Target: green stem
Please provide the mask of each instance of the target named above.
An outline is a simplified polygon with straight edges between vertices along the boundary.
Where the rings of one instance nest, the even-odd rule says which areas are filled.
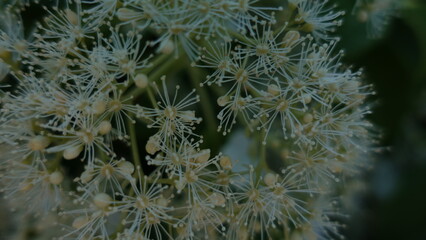
[[[155,182],[158,183],[172,185],[174,185],[174,179],[162,178],[163,179],[159,179]]]
[[[259,138],[260,146],[259,158],[259,162],[256,168],[256,176],[259,177],[261,176],[262,170],[266,169],[267,168],[266,157],[266,144],[264,144],[262,143],[264,138],[264,135],[267,133],[262,133],[264,134],[259,134]]]
[[[136,71],[134,74],[134,76],[141,73],[149,75],[147,74],[149,74],[154,71],[155,67],[159,66],[165,61],[170,58],[169,54],[162,54],[155,57],[154,57],[153,61],[150,62],[150,66],[141,70]],[[123,92],[127,90],[131,87],[135,85],[134,82],[135,81],[129,81],[130,83],[121,89]]]
[[[286,221],[283,225],[285,237],[285,240],[289,240],[290,238],[289,227],[287,222]]]
[[[194,86],[197,90],[197,92],[200,96],[201,101],[200,102],[201,105],[203,110],[204,116],[206,119],[207,124],[209,127],[209,135],[213,135],[215,134],[215,130],[217,127],[216,116],[212,109],[212,106],[208,103],[212,102],[207,100],[213,99],[209,96],[209,95],[204,87],[200,87],[200,83],[201,75],[200,70],[195,68],[191,67],[189,72],[190,74],[190,78]]]
[[[48,161],[48,165],[49,164],[47,167],[48,170],[53,172],[54,171],[60,168],[60,165],[62,157],[62,152],[58,152],[57,154],[56,152],[54,159]]]
[[[107,160],[107,156],[103,150],[102,149],[98,149],[98,153],[100,157],[100,159],[104,162],[108,161]]]
[[[166,62],[157,61],[162,64],[154,65],[153,64],[153,69],[148,75],[148,79],[151,83],[156,81],[162,77],[160,76],[166,75],[166,73],[170,73],[169,69],[170,70],[173,66],[175,68],[174,71],[175,71],[181,68],[182,64],[183,61],[177,61],[180,60],[172,57],[169,57]],[[134,96],[134,100],[135,99],[146,91],[147,88],[138,88],[136,87],[126,93],[123,97],[125,99],[131,96]]]
[[[135,124],[131,122],[133,121],[128,120],[127,122],[130,135],[131,147],[132,151],[132,155],[133,161],[136,167],[139,166],[140,166],[140,172],[142,178],[144,176],[144,172],[141,165],[139,152],[138,150],[137,137],[136,139]]]
[[[171,224],[168,224],[168,231],[170,236],[173,236],[173,229]]]
[[[148,88],[147,90],[148,96],[154,108],[158,109],[158,105],[156,101],[155,97],[151,89],[152,88]]]
[[[219,86],[215,85],[212,85],[210,86],[213,91],[217,96],[221,96],[225,95],[226,91],[224,87]],[[242,113],[240,112],[238,112],[237,115],[238,122],[245,127],[247,128],[245,129],[252,129],[255,127],[251,126],[251,123],[247,123],[242,115]],[[254,131],[250,131],[250,134],[254,132],[255,132],[255,128]]]

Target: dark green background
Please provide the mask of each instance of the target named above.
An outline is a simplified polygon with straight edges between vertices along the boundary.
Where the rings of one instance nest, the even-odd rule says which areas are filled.
[[[366,37],[366,26],[359,23],[351,13],[354,1],[350,1],[340,1],[339,6],[348,10],[343,27],[339,30],[342,37],[341,47],[346,50],[345,62],[353,64],[357,68],[364,68],[365,78],[367,82],[374,84],[377,94],[374,98],[374,112],[370,117],[375,124],[377,129],[382,135],[379,145],[384,146],[378,154],[373,169],[369,171],[365,179],[367,190],[356,197],[360,209],[351,213],[351,219],[344,233],[348,239],[383,239],[422,240],[426,239],[426,0],[415,0],[401,1],[402,5],[397,17],[392,20],[381,38],[372,40]]]

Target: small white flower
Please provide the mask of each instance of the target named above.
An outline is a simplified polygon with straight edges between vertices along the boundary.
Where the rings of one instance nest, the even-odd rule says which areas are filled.
[[[242,233],[240,230],[241,226],[247,227],[248,237],[254,237],[256,233],[260,233],[263,240],[265,235],[271,238],[269,231],[269,229],[272,225],[270,219],[273,215],[268,206],[270,199],[268,199],[268,189],[261,184],[261,178],[256,178],[253,166],[249,166],[249,177],[248,179],[242,176],[237,177],[231,180],[232,185],[236,187],[236,191],[232,195],[235,200],[237,205],[235,208],[236,214],[234,219],[231,219],[231,226],[228,232],[229,235],[240,239]],[[259,227],[255,226],[259,223]]]
[[[259,116],[261,124],[258,128],[259,130],[264,129],[266,133],[263,143],[266,144],[266,139],[268,134],[275,123],[275,122],[279,122],[281,128],[285,139],[289,138],[288,137],[288,131],[289,129],[291,139],[297,135],[295,133],[298,128],[297,127],[301,125],[299,118],[296,116],[300,113],[304,111],[296,94],[288,89],[282,88],[276,95],[268,96],[261,98],[262,104],[263,106],[260,112]]]
[[[72,218],[73,216],[71,226],[64,226],[65,233],[59,239],[97,239],[97,238],[109,240],[111,233],[108,229],[111,226],[119,226],[113,221],[114,217],[120,216],[114,207],[114,203],[112,199],[109,195],[102,192],[94,192],[90,199],[88,199],[80,204],[84,207],[80,208],[74,205],[72,209],[59,213]]]
[[[1,61],[5,61],[9,64],[13,62],[10,61],[15,61],[29,55],[28,49],[30,44],[25,38],[24,32],[24,28],[21,17],[19,14],[12,13],[10,10],[7,9],[0,11],[0,60]]]
[[[130,195],[122,195],[123,199],[115,202],[117,205],[116,210],[120,211],[126,215],[122,223],[126,227],[125,234],[128,237],[136,235],[141,235],[147,239],[151,237],[151,234],[155,235],[155,239],[162,239],[163,234],[170,238],[172,238],[169,234],[165,224],[171,224],[173,218],[169,213],[174,210],[172,206],[168,206],[170,199],[165,197],[162,192],[169,187],[163,186],[157,182],[159,175],[154,176],[153,178],[143,177],[139,176],[139,182],[132,182],[132,188],[134,192],[134,196]]]
[[[223,107],[217,116],[220,121],[217,131],[221,132],[225,135],[231,132],[233,125],[237,123],[237,117],[241,116],[243,120],[251,131],[253,131],[252,122],[255,116],[259,111],[259,101],[250,96],[242,97],[238,94],[235,96],[229,96],[225,95],[218,98],[217,103],[218,101],[219,106]]]
[[[111,150],[110,146],[105,143],[103,137],[98,135],[97,127],[96,124],[100,124],[95,122],[92,117],[86,117],[78,120],[76,124],[76,128],[66,129],[62,129],[45,125],[43,127],[50,130],[62,132],[65,135],[51,135],[53,138],[66,140],[66,142],[57,146],[53,146],[45,150],[48,153],[63,152],[66,159],[72,159],[77,157],[81,151],[83,155],[81,161],[87,160],[89,168],[93,166],[95,159],[95,149],[102,151],[108,155],[115,155]],[[76,154],[72,154],[73,158],[67,158],[68,150],[76,151]]]
[[[88,4],[95,5],[87,10],[83,12],[89,14],[88,21],[99,21],[106,18],[112,18],[117,6],[118,0],[82,0],[81,2],[84,4]]]
[[[151,56],[145,57],[144,53],[149,44],[142,45],[142,35],[137,34],[135,31],[129,31],[125,34],[115,31],[113,31],[110,37],[105,39],[104,41],[107,47],[111,51],[110,55],[113,60],[113,65],[117,73],[115,77],[118,78],[124,76],[135,75],[136,72],[149,67],[150,66],[149,61]]]
[[[84,15],[80,1],[75,1],[72,9],[68,8],[64,10],[57,9],[52,11],[47,8],[45,9],[49,12],[49,17],[45,19],[43,23],[38,25],[39,33],[35,36],[46,41],[51,40],[70,39],[75,42],[79,42],[85,38],[91,38],[90,34],[95,32],[99,24],[99,19],[89,21],[82,15]]]
[[[154,87],[158,94],[160,100],[155,108],[143,108],[142,117],[146,118],[151,122],[148,126],[148,128],[155,128],[159,129],[159,135],[161,136],[161,140],[166,144],[169,140],[173,141],[177,138],[183,140],[189,135],[194,135],[193,130],[194,124],[199,123],[202,119],[196,117],[193,111],[185,110],[190,106],[200,101],[198,94],[194,96],[195,90],[192,91],[181,99],[178,99],[178,92],[180,87],[176,85],[176,90],[172,99],[169,97],[167,87],[165,83],[165,77],[162,80],[162,85],[163,94],[154,82]]]
[[[95,159],[93,166],[89,166],[82,173],[80,177],[74,180],[81,183],[77,190],[82,193],[79,197],[79,199],[84,200],[91,196],[92,192],[99,191],[107,193],[114,197],[117,193],[124,194],[122,185],[124,181],[131,182],[134,180],[132,176],[133,171],[129,172],[133,167],[132,163],[127,162],[123,159],[119,161],[111,158],[107,163],[99,159]],[[123,164],[130,165],[129,167],[123,168]]]
[[[48,172],[46,167],[43,163],[39,163],[37,166],[29,165],[15,161],[7,163],[10,164],[2,167],[2,173],[6,168],[7,174],[3,173],[0,177],[2,183],[0,189],[4,194],[7,199],[10,199],[17,203],[22,204],[20,207],[26,207],[28,212],[36,214],[45,214],[50,211],[54,210],[62,204],[63,196],[62,188],[60,186],[62,180],[60,174],[55,174],[58,176],[53,176]]]
[[[298,13],[298,17],[295,19],[303,24],[302,29],[307,32],[312,34],[318,41],[330,39],[329,33],[335,31],[337,27],[341,25],[342,21],[338,19],[345,13],[343,11],[333,12],[335,7],[331,7],[325,6],[328,4],[328,0],[323,1],[317,0],[301,0],[297,2]]]

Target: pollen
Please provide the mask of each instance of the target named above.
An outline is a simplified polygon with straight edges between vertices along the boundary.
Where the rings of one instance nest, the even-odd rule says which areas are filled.
[[[197,181],[198,180],[198,176],[195,171],[190,170],[186,172],[185,171],[185,176],[186,182],[191,183],[193,183]]]
[[[249,77],[249,76],[248,72],[244,69],[240,69],[236,72],[235,77],[236,81],[240,83],[244,83],[248,81]]]
[[[177,117],[177,109],[175,107],[171,106],[167,106],[164,110],[164,114],[168,119],[173,120]]]
[[[261,45],[257,45],[256,50],[256,55],[258,56],[262,56],[268,54],[270,52],[269,47],[267,44],[259,44]]]
[[[230,63],[229,60],[221,60],[218,65],[217,68],[223,70],[225,70],[229,68],[230,67]]]
[[[112,175],[115,171],[114,167],[109,164],[107,164],[103,166],[100,171],[101,175],[107,178],[108,179],[110,179]]]
[[[282,112],[286,111],[289,107],[289,102],[284,99],[282,99],[278,101],[276,105],[276,110],[280,112]]]
[[[123,105],[120,100],[116,99],[109,101],[109,109],[114,112],[120,112],[122,109]]]
[[[149,198],[145,196],[138,196],[136,199],[135,203],[135,207],[142,210],[148,208],[150,204]]]
[[[248,199],[251,201],[255,201],[257,202],[259,200],[260,194],[258,189],[251,189],[248,193],[247,191]]]
[[[91,130],[87,129],[84,129],[76,133],[78,137],[79,137],[82,142],[88,145],[92,144],[95,140],[96,134],[94,134]]]
[[[153,213],[149,212],[147,215],[147,223],[151,225],[156,224],[162,223],[161,222],[160,218],[156,217]]]

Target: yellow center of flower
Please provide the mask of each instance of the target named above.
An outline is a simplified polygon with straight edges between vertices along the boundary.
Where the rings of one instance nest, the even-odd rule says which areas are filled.
[[[102,176],[103,176],[109,179],[109,177],[110,179],[114,171],[113,165],[112,167],[110,164],[108,164],[102,167],[100,172]]]
[[[177,110],[176,108],[171,106],[167,106],[164,110],[164,114],[168,119],[173,120],[177,117]]]
[[[261,56],[265,55],[269,53],[269,48],[267,44],[261,44],[257,46],[256,49],[256,54],[257,56]]]
[[[236,78],[237,82],[243,83],[248,81],[249,75],[248,77],[248,72],[244,69],[239,69],[235,75],[235,80]]]
[[[146,209],[149,205],[149,199],[145,196],[141,196],[137,198],[135,204],[136,208],[141,209],[141,210]]]
[[[287,101],[283,99],[281,101],[280,99],[277,103],[276,110],[280,112],[283,112],[287,110],[289,106],[288,101]]]
[[[118,100],[113,100],[109,103],[109,107],[111,111],[115,112],[119,112],[122,108],[122,103]]]
[[[95,135],[89,130],[85,129],[87,130],[84,130],[77,132],[77,136],[79,136],[81,141],[85,143],[85,144],[89,144],[93,143],[95,139]]]

